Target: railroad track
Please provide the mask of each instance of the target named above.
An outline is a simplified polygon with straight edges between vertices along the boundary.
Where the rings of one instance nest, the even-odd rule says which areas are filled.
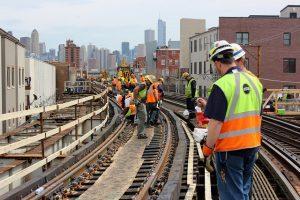
[[[263,148],[260,152],[260,158],[254,170],[254,177],[258,180],[254,186],[255,193],[253,193],[253,199],[259,199],[263,198],[268,199],[299,199],[299,189],[300,191],[299,182],[299,145],[299,127],[293,123],[290,123],[283,121],[264,115],[263,118],[263,125],[262,129],[263,133]],[[185,107],[185,102],[184,97],[173,94],[166,96],[166,103],[183,108]],[[264,179],[262,179],[262,174],[269,174]],[[188,122],[189,126],[193,126],[193,123]],[[277,167],[274,167],[274,162],[276,163]],[[276,194],[273,194],[275,190]]]

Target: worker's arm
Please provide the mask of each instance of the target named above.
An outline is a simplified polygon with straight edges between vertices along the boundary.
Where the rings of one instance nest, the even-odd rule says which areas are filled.
[[[223,122],[221,122],[217,120],[212,119],[209,121],[208,128],[208,133],[206,141],[206,144],[208,147],[213,149],[214,146],[219,136],[220,132]]]

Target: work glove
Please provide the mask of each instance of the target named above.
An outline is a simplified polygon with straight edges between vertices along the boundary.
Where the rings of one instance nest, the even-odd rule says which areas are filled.
[[[159,100],[158,103],[158,107],[161,107],[162,105],[162,100]]]
[[[202,150],[204,157],[204,164],[207,171],[211,173],[211,171],[212,173],[214,169],[213,168],[212,160],[211,160],[213,152],[213,148],[208,147],[206,144],[207,143],[204,143],[202,149]]]

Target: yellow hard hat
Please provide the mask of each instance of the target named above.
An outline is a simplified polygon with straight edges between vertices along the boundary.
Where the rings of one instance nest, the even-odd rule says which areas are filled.
[[[184,72],[182,75],[182,78],[186,78],[190,75],[189,74],[188,72]]]
[[[149,82],[154,83],[156,81],[156,77],[153,75],[147,75],[146,74],[145,79],[151,81]]]

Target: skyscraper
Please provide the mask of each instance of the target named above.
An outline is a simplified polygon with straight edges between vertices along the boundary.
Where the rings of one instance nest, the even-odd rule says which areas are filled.
[[[194,19],[182,18],[184,19],[180,19],[180,64],[182,68],[188,68],[190,67],[189,58],[190,48],[189,39],[190,37],[195,35],[195,33],[201,33],[205,31],[205,26],[206,22],[205,19]]]
[[[87,64],[87,53],[85,45],[82,45],[80,48],[80,67],[85,67]]]
[[[166,22],[160,19],[158,21],[158,46],[166,46]]]
[[[122,56],[128,57],[126,58],[129,59],[130,55],[130,53],[129,42],[122,42],[122,48],[121,46],[122,52]]]
[[[46,52],[46,46],[45,42],[41,42],[43,43],[39,43],[39,55],[47,53]]]
[[[100,50],[100,70],[107,70],[108,68],[108,63],[109,49],[103,48],[102,48]]]
[[[54,49],[49,49],[49,60],[51,61],[55,61],[56,59],[56,50]]]
[[[112,52],[114,53],[112,54],[116,55],[116,61],[117,65],[119,65],[121,61],[121,56],[120,51],[116,50]]]
[[[66,62],[72,67],[76,67],[77,69],[80,65],[80,61],[79,63],[80,57],[80,47],[77,47],[76,44],[73,43],[73,40],[68,40],[66,41],[65,54]]]
[[[61,62],[65,62],[65,45],[63,44],[59,44],[58,51],[58,61]]]
[[[145,29],[144,41],[145,39],[145,44],[146,46],[148,42],[152,42],[155,41],[155,31],[151,29],[147,29],[146,31]]]
[[[35,56],[38,56],[39,54],[39,35],[36,29],[35,28],[32,32],[31,37],[31,53],[35,54]]]
[[[146,54],[146,48],[144,44],[138,44],[135,48],[135,57],[144,57]]]
[[[26,56],[29,56],[31,51],[31,38],[29,37],[21,37],[20,39],[20,43],[24,45],[26,50]]]

